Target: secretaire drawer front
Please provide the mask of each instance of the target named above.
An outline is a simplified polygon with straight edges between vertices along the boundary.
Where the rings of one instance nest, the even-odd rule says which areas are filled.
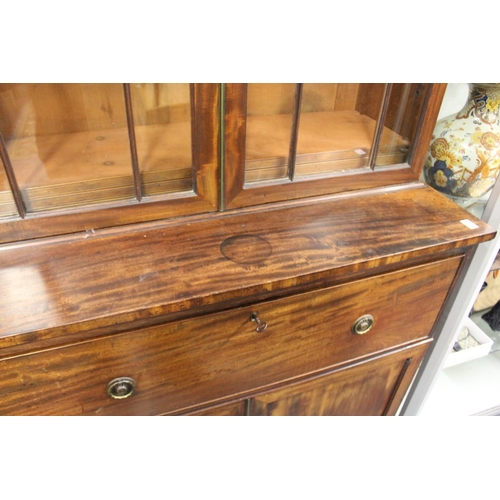
[[[412,268],[318,291],[310,292],[197,318],[149,328],[30,355],[0,361],[0,414],[129,414],[142,415],[173,412],[286,380],[411,342],[428,336],[459,266],[460,258],[452,259]]]

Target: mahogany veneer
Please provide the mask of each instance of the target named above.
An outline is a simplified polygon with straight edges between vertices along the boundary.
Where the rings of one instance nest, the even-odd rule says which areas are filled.
[[[242,411],[271,414],[287,411],[263,409],[259,406],[273,397],[271,391],[285,384],[284,401],[290,397],[291,383],[349,367],[340,380],[354,373],[351,385],[385,364],[384,357],[430,340],[431,331],[458,271],[465,248],[492,237],[494,232],[476,218],[472,229],[461,222],[465,212],[423,184],[410,188],[360,194],[289,206],[285,204],[266,211],[252,210],[179,224],[174,221],[1,246],[0,251],[1,280],[0,393],[0,414],[112,414],[213,413],[234,414]],[[422,346],[408,374],[402,354],[387,362],[390,378],[380,375],[384,403],[350,404],[347,413],[393,413],[407,385],[426,348]],[[129,398],[116,400],[106,395],[107,382],[121,376],[133,377],[138,386]],[[350,326],[363,314],[374,315],[374,328],[362,336],[353,333]],[[264,333],[255,332],[254,311],[268,326]],[[326,380],[329,403],[341,387]]]
[[[434,337],[434,330],[445,314],[469,254],[482,242],[494,238],[494,230],[418,180],[446,85],[418,84],[147,84],[2,84],[0,94],[0,318],[0,415],[394,415]]]

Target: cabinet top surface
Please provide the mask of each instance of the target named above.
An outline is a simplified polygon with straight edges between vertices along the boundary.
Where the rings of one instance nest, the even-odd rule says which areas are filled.
[[[322,283],[326,279],[346,280],[381,266],[402,263],[413,258],[430,258],[438,253],[450,251],[494,238],[494,231],[430,188],[416,183],[415,187],[325,199],[317,203],[307,202],[289,207],[283,206],[234,214],[227,212],[214,217],[201,217],[182,224],[174,221],[118,228],[0,247],[0,348],[52,337],[125,325],[134,326],[196,308],[238,306],[238,301],[269,297],[280,290],[306,283]],[[473,226],[462,223],[464,218],[473,221]]]

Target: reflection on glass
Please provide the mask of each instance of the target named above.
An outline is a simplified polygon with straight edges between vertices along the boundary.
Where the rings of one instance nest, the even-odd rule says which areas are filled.
[[[384,90],[384,84],[314,84],[304,84],[299,128],[295,174],[299,176],[338,172],[369,168],[369,160]]]
[[[275,83],[269,84],[251,83],[247,87],[246,155],[245,170],[245,182],[251,182],[275,179],[285,178],[287,174],[295,91],[296,85]]]
[[[381,166],[399,163],[405,163],[408,159],[408,155],[415,138],[422,99],[416,98],[425,94],[428,84],[407,84],[392,84],[391,91],[384,123],[384,129],[376,157],[375,166]]]
[[[122,84],[0,84],[0,127],[14,171],[28,211],[37,211],[76,206],[134,197],[132,170],[123,89]]]
[[[13,196],[12,195],[8,181],[7,177],[0,160],[0,217],[7,217],[12,216],[17,214],[17,211]]]
[[[404,163],[408,161],[408,152],[414,139],[422,99],[418,98],[419,93],[424,91],[421,84],[394,84],[390,87],[383,83],[370,84],[366,83],[307,83],[302,85],[294,172],[292,178],[365,170],[378,167]],[[288,158],[292,142],[296,84],[249,84],[247,96],[247,126],[245,182],[286,178],[288,173]],[[391,89],[390,98],[386,98],[388,89]],[[378,127],[381,116],[383,120]]]
[[[141,175],[143,193],[147,195],[192,190],[192,180],[191,101],[189,84],[143,83],[131,84],[131,90],[139,167]]]

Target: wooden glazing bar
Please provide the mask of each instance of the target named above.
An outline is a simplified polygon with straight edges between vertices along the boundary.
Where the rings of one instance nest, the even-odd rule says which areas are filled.
[[[288,163],[288,177],[290,180],[294,180],[295,171],[296,155],[298,138],[300,115],[300,111],[302,98],[303,84],[301,83],[297,83],[295,91],[294,104],[292,124],[289,154]]]
[[[193,191],[196,192],[196,176],[197,166],[195,162],[198,156],[197,153],[197,143],[195,138],[196,134],[196,129],[195,118],[196,114],[195,97],[196,97],[194,84],[190,82],[189,86],[190,102],[190,116],[191,138],[191,144],[192,166],[192,183]]]
[[[26,209],[19,186],[17,182],[3,138],[2,134],[0,132],[0,156],[3,163],[9,184],[15,203],[19,216],[24,219],[27,213]]]
[[[130,149],[134,183],[134,190],[135,196],[138,201],[142,201],[142,193],[140,172],[138,162],[137,148],[134,124],[133,112],[130,88],[130,84],[124,82],[123,86],[128,129]]]
[[[392,84],[385,84],[384,91],[376,126],[369,158],[369,167],[374,170],[379,146],[384,126],[385,119],[387,112],[391,90],[392,88]]]

